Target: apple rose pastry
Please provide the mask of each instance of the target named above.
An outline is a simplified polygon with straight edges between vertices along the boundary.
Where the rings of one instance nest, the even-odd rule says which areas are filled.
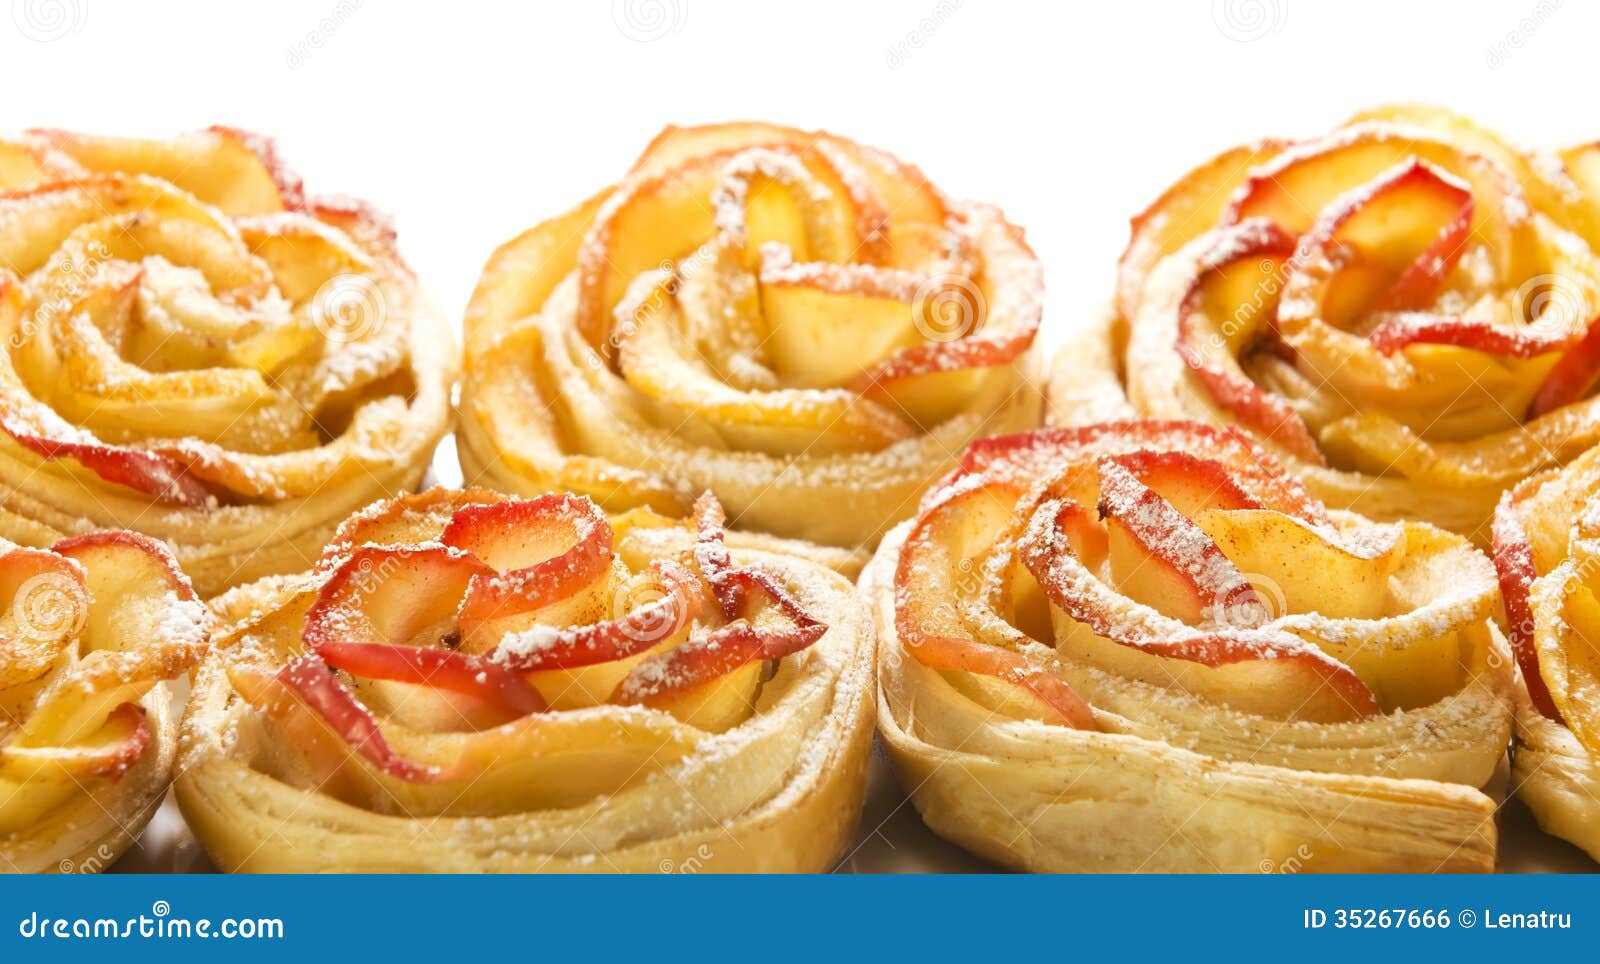
[[[0,538],[0,872],[95,871],[105,869],[130,845],[153,816],[167,789],[176,748],[177,720],[167,683],[183,675],[204,654],[211,617],[164,546],[145,536],[124,531],[105,531],[67,538],[47,550],[21,547]]]
[[[1530,478],[1507,494],[1498,507],[1493,524],[1494,552],[1512,644],[1522,682],[1516,716],[1517,744],[1513,751],[1512,785],[1547,831],[1570,841],[1600,860],[1600,651],[1595,646],[1600,637],[1600,449],[1594,449],[1565,467]]]
[[[681,867],[720,871],[820,871],[836,859],[858,820],[872,731],[872,628],[848,581],[817,562],[725,542],[721,506],[708,494],[683,524],[641,509],[610,520],[586,497],[562,493],[520,500],[484,492],[435,491],[373,506],[346,523],[313,572],[240,588],[215,603],[232,623],[202,671],[184,725],[178,798],[190,823],[222,868],[251,871],[658,871]]]
[[[218,128],[169,140],[141,140],[43,132],[0,143],[0,535],[35,547],[97,528],[133,528],[167,541],[201,593],[209,596],[241,580],[308,567],[343,517],[371,500],[416,485],[448,423],[456,354],[443,320],[420,303],[416,283],[396,251],[393,233],[379,218],[354,202],[308,200],[263,139]]]
[[[968,449],[959,467],[924,498],[919,515],[887,536],[861,580],[880,632],[880,729],[901,779],[927,823],[943,836],[1007,865],[1035,871],[1255,872],[1262,869],[1397,871],[1489,870],[1496,854],[1495,803],[1478,791],[1501,760],[1510,730],[1510,657],[1493,624],[1497,587],[1491,562],[1462,537],[1423,523],[1379,524],[1326,508],[1244,432],[1189,422],[1130,421],[980,440]]]
[[[1042,271],[1019,231],[990,206],[950,202],[912,166],[842,138],[760,124],[665,129],[620,183],[501,247],[488,263],[466,316],[467,366],[459,450],[467,480],[522,494],[564,489],[590,496],[608,512],[643,506],[681,515],[700,491],[714,491],[739,527],[848,548],[875,542],[974,437],[1036,426],[1040,400],[1030,381],[1042,294]]]
[[[1423,519],[1488,544],[1488,522],[1501,492],[1537,471],[1565,463],[1600,441],[1600,398],[1590,396],[1600,363],[1600,149],[1592,143],[1553,156],[1523,154],[1463,118],[1431,108],[1399,107],[1363,114],[1328,136],[1302,143],[1268,141],[1231,150],[1189,173],[1134,221],[1131,240],[1121,260],[1114,317],[1062,353],[1051,383],[1051,421],[1063,425],[1130,414],[1238,425],[1269,446],[1323,501],[1379,520]]]

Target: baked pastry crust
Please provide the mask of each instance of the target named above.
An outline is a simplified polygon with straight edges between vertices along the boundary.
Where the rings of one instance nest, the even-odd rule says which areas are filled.
[[[1509,492],[1497,508],[1493,531],[1494,551],[1519,679],[1511,785],[1546,831],[1572,842],[1600,860],[1600,709],[1594,685],[1600,664],[1592,639],[1600,638],[1600,581],[1600,450],[1592,450],[1562,469],[1535,476]]]
[[[901,781],[932,830],[979,854],[1020,870],[1085,872],[1489,871],[1496,855],[1495,803],[1480,791],[1503,757],[1511,717],[1509,654],[1492,621],[1497,597],[1492,565],[1464,539],[1422,523],[1375,524],[1349,513],[1329,512],[1244,433],[1195,423],[1142,421],[1043,431],[976,443],[957,470],[924,498],[919,515],[887,536],[860,581],[879,630],[880,732]]]
[[[1195,419],[1244,428],[1270,447],[1322,501],[1379,520],[1422,519],[1488,543],[1488,522],[1500,493],[1531,474],[1568,461],[1600,440],[1600,400],[1588,395],[1600,358],[1600,149],[1590,143],[1553,155],[1524,153],[1463,117],[1433,108],[1401,106],[1365,112],[1326,136],[1302,142],[1271,140],[1232,149],[1190,172],[1133,221],[1132,237],[1120,263],[1115,303],[1104,320],[1061,352],[1052,369],[1047,421],[1058,426],[1134,416]]]
[[[343,517],[374,499],[417,486],[449,422],[458,354],[443,318],[421,295],[384,219],[357,201],[308,197],[267,140],[231,129],[215,128],[166,140],[114,138],[45,131],[0,143],[0,536],[33,546],[100,528],[134,528],[167,541],[203,596],[267,574],[302,570],[311,563]]]
[[[207,643],[211,616],[164,547],[147,537],[127,532],[104,532],[66,539],[49,550],[28,549],[0,540],[0,734],[0,869],[12,872],[97,872],[105,869],[133,843],[153,815],[169,785],[178,729],[169,684],[199,662]]]
[[[564,489],[590,496],[609,512],[644,506],[680,515],[703,489],[716,492],[738,527],[848,548],[875,542],[971,438],[1038,425],[1034,338],[1042,309],[1042,271],[1019,231],[990,206],[951,202],[908,163],[842,138],[762,123],[664,129],[620,183],[499,248],[486,266],[465,318],[467,366],[458,449],[467,481],[525,495]]]
[[[608,521],[588,499],[561,493],[523,501],[482,491],[433,491],[371,507],[348,522],[313,572],[242,587],[214,601],[227,629],[199,676],[183,727],[178,799],[186,817],[218,865],[229,871],[622,872],[819,871],[828,869],[850,839],[861,807],[872,732],[872,627],[848,582],[823,565],[793,555],[724,544],[716,501],[701,500],[697,522],[679,523],[642,509]],[[399,651],[425,669],[420,679],[392,666]]]

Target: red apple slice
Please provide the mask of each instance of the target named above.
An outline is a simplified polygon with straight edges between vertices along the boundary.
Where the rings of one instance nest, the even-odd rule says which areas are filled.
[[[134,592],[135,582],[143,582],[163,595],[169,593],[183,601],[198,601],[199,597],[165,543],[142,533],[126,530],[100,530],[62,539],[53,544],[49,551],[80,562],[87,574],[87,584],[93,596],[122,599]]]
[[[1191,626],[1200,625],[1216,612],[1267,612],[1254,588],[1204,531],[1168,501],[1116,461],[1105,458],[1097,464],[1102,493],[1098,509],[1107,527],[1113,578],[1123,593]],[[1053,528],[1060,529],[1059,507]]]
[[[1147,276],[1154,265],[1214,225],[1228,223],[1223,220],[1231,199],[1253,169],[1277,155],[1290,145],[1283,141],[1267,140],[1230,149],[1187,173],[1144,210],[1130,219],[1130,239],[1117,264],[1116,305],[1123,318],[1131,318],[1136,314]]]
[[[22,781],[30,778],[44,780],[55,778],[76,781],[86,778],[100,778],[116,781],[135,765],[148,747],[152,737],[145,710],[135,703],[124,702],[112,710],[99,730],[80,741],[67,745],[24,746],[11,743],[0,747],[0,775],[8,779]]]
[[[970,444],[956,470],[924,498],[924,506],[935,502],[944,489],[970,476],[980,474],[1010,481],[1022,489],[1073,460],[1093,454],[1111,455],[1145,451],[1205,451],[1211,460],[1224,462],[1245,491],[1268,507],[1318,525],[1329,521],[1326,509],[1264,449],[1236,426],[1218,426],[1192,421],[1128,420],[1076,427],[1039,430],[978,440]]]
[[[493,573],[489,567],[470,554],[446,546],[365,546],[352,553],[326,580],[306,615],[303,639],[313,649],[330,642],[365,642],[433,646],[455,631],[455,608],[475,576]]]
[[[328,570],[340,563],[360,545],[412,545],[422,542],[436,540],[456,513],[470,505],[494,503],[505,500],[506,496],[483,489],[456,490],[435,488],[420,493],[374,503],[349,517],[340,524],[319,559],[318,569]]]
[[[149,537],[125,531],[102,531],[60,540],[49,554],[21,550],[24,562],[51,554],[56,563],[36,566],[35,574],[5,593],[9,617],[26,636],[42,633],[73,642],[72,659],[57,666],[42,690],[29,699],[17,742],[24,746],[78,746],[86,740],[99,740],[120,705],[140,700],[156,683],[177,677],[197,663],[206,651],[209,616],[165,547]],[[0,565],[0,581],[10,581],[26,573],[18,570],[16,552]]]
[[[1011,510],[1024,490],[1008,482],[976,478],[943,491],[934,504],[926,507],[903,543],[894,578],[896,630],[905,652],[930,669],[978,674],[1004,680],[1030,693],[1066,725],[1080,729],[1099,729],[1091,708],[1064,680],[1017,652],[973,640],[951,601],[960,597],[954,580],[962,562],[974,558],[981,533],[1001,531],[1009,524]]]
[[[483,700],[513,719],[547,709],[538,692],[520,675],[477,656],[446,649],[376,643],[323,642],[314,649],[328,665],[365,678],[410,683],[458,693]]]
[[[1021,548],[1022,561],[1058,608],[1099,636],[1152,655],[1215,667],[1258,662],[1304,670],[1317,687],[1326,685],[1338,700],[1362,716],[1381,712],[1375,696],[1353,670],[1291,634],[1262,629],[1186,630],[1161,638],[1127,626],[1070,589],[1071,577],[1067,559],[1074,553],[1074,542],[1068,535],[1073,519],[1059,500],[1048,500],[1034,513]],[[1175,566],[1194,587],[1190,595],[1200,595],[1204,586],[1237,585],[1228,579],[1194,574],[1185,566]]]
[[[496,570],[473,579],[458,612],[464,635],[475,635],[480,627],[493,620],[530,611],[561,601],[602,576],[611,564],[614,534],[603,512],[588,497],[554,494],[531,499],[467,506],[456,512],[440,538],[444,544],[464,550]]]
[[[1217,406],[1301,459],[1323,465],[1324,459],[1299,414],[1282,399],[1265,391],[1241,371],[1230,352],[1271,320],[1282,281],[1278,265],[1295,251],[1294,239],[1270,221],[1251,219],[1221,230],[1213,247],[1202,257],[1196,278],[1180,304],[1177,325],[1176,350]],[[1241,305],[1248,306],[1247,317],[1235,318]],[[1262,263],[1275,266],[1266,275],[1261,272]],[[1220,326],[1213,320],[1220,312],[1226,316]],[[1214,321],[1210,326],[1201,325],[1202,316]],[[1248,290],[1240,294],[1241,274]],[[1229,325],[1239,325],[1240,331],[1228,330]]]
[[[686,128],[668,126],[649,144],[629,172],[634,178],[660,174],[697,157],[711,155],[729,157],[741,151],[757,148],[794,154],[837,198],[848,199],[853,212],[855,260],[871,264],[886,264],[893,255],[891,229],[919,216],[941,222],[947,212],[941,203],[928,212],[915,202],[923,198],[911,194],[912,184],[895,191],[895,205],[887,205],[876,181],[883,176],[892,176],[895,187],[911,173],[897,160],[882,158],[877,165],[863,163],[862,149],[821,132],[809,132],[773,125],[742,122]],[[891,224],[888,207],[894,207],[895,219]]]
[[[0,554],[0,690],[36,680],[50,670],[74,638],[86,616],[91,599],[82,568],[55,553],[36,549],[14,547]]]
[[[339,680],[321,658],[312,653],[291,659],[276,675],[277,681],[287,688],[341,740],[382,771],[409,782],[436,782],[446,777],[438,768],[417,763],[402,756],[391,747],[374,717]],[[293,710],[278,706],[279,715]]]
[[[905,349],[854,379],[849,387],[861,394],[873,393],[896,382],[921,375],[944,372],[952,372],[1003,365],[1022,355],[1033,342],[1037,327],[1037,323],[1027,330],[1004,333],[978,334],[943,342],[936,342]]]
[[[1413,344],[1451,345],[1483,352],[1502,358],[1528,359],[1563,349],[1573,344],[1577,336],[1564,333],[1544,333],[1526,332],[1478,319],[1467,319],[1417,312],[1401,312],[1380,322],[1368,335],[1368,340],[1383,354],[1393,354]]]
[[[697,535],[693,556],[702,576],[710,587],[725,618],[732,620],[740,617],[753,591],[764,592],[775,601],[786,594],[769,579],[763,580],[759,571],[735,568],[725,542],[725,511],[714,494],[708,491],[697,499],[694,508],[697,526]]]
[[[1470,186],[1415,157],[1396,165],[1363,186],[1343,194],[1323,213],[1299,243],[1297,262],[1334,245],[1352,245],[1360,254],[1363,262],[1381,267],[1386,278],[1393,278],[1372,306],[1378,310],[1410,310],[1429,304],[1462,255],[1473,219],[1474,202]]]
[[[106,779],[117,780],[139,761],[152,739],[152,734],[144,708],[134,703],[122,703],[108,715],[105,725],[82,748],[88,758],[71,762],[83,766],[83,771]]]
[[[124,666],[125,681],[171,679],[198,663],[206,651],[213,615],[200,600],[165,544],[145,535],[123,530],[108,530],[66,538],[53,545],[52,551],[81,565],[89,601],[77,630],[83,659],[76,668],[86,670],[93,661],[113,654],[146,656],[151,660],[146,669],[134,673],[132,660]],[[128,640],[145,640],[145,644],[130,650]]]
[[[1177,508],[1180,513],[1189,517],[1204,509],[1264,509],[1262,502],[1243,488],[1228,467],[1217,461],[1197,456],[1185,451],[1167,451],[1147,449],[1108,458],[1109,462],[1125,469],[1143,484]]]
[[[1367,123],[1345,127],[1324,138],[1293,145],[1253,169],[1248,179],[1235,192],[1222,216],[1223,223],[1235,223],[1253,217],[1266,217],[1294,234],[1307,233],[1321,214],[1337,205],[1341,195],[1347,194],[1352,186],[1370,184],[1398,168],[1421,161],[1456,174],[1471,174],[1476,193],[1489,196],[1491,203],[1510,200],[1503,195],[1517,191],[1516,185],[1503,183],[1482,159],[1415,129],[1406,132],[1391,125]]]
[[[985,474],[1008,477],[1021,484],[1033,481],[1053,468],[1091,452],[1110,455],[1136,451],[1186,448],[1211,450],[1228,442],[1233,429],[1189,421],[1142,419],[1131,419],[1052,429],[1042,429],[978,439],[969,444],[949,482],[958,481],[966,475]]]
[[[742,605],[742,588],[728,581],[728,575],[734,568],[725,541],[725,511],[714,493],[707,491],[699,496],[694,505],[697,532],[693,555],[702,576],[711,588],[721,610],[727,618],[735,618]]]
[[[1421,157],[1467,161],[1436,144],[1373,137],[1374,130],[1350,130],[1327,140],[1286,152],[1256,171],[1235,198],[1226,217],[1229,222],[1265,216],[1290,233],[1304,231],[1291,264],[1298,267],[1329,260],[1341,267],[1327,283],[1318,315],[1339,328],[1373,310],[1408,310],[1426,306],[1457,263],[1474,228],[1474,188]]]
[[[331,666],[368,678],[422,685],[479,698],[512,718],[545,709],[536,691],[520,676],[477,656],[441,647],[457,633],[456,606],[475,578],[493,571],[471,555],[446,547],[366,547],[357,550],[328,578],[306,615],[303,642]]]
[[[896,383],[920,376],[971,370],[1007,364],[1023,354],[1032,345],[1042,320],[1044,275],[1020,228],[1008,224],[997,210],[983,208],[969,221],[980,249],[989,253],[984,270],[991,277],[1005,278],[1005,286],[983,285],[956,272],[953,277],[926,279],[922,298],[912,298],[911,309],[925,313],[921,327],[936,333],[951,328],[939,315],[950,311],[960,325],[951,338],[902,349],[858,376],[851,385],[859,393],[894,392]]]
[[[648,657],[630,672],[613,693],[609,701],[623,705],[636,704],[652,705],[731,673],[752,662],[781,659],[805,649],[825,635],[827,626],[808,618],[805,622],[784,630],[763,629],[741,620],[665,652]]]
[[[666,559],[653,562],[648,572],[662,589],[662,595],[618,618],[599,623],[565,628],[542,626],[507,634],[492,652],[489,660],[517,672],[576,668],[628,658],[660,644],[682,630],[700,611],[702,600],[700,582],[688,569]]]
[[[218,502],[217,495],[188,472],[187,466],[173,459],[127,447],[109,445],[94,441],[68,440],[55,438],[26,427],[10,416],[0,416],[0,427],[17,442],[46,460],[70,458],[105,481],[132,489],[150,496],[161,502],[192,508],[215,506]]]
[[[688,690],[733,672],[754,661],[780,659],[807,648],[823,636],[828,627],[811,616],[771,573],[754,567],[733,567],[724,539],[724,511],[713,494],[706,492],[695,503],[698,534],[693,556],[725,617],[736,621],[709,634],[647,658],[619,683],[611,698],[612,703],[656,705]],[[758,595],[789,625],[775,626],[756,609]]]
[[[759,595],[780,609],[797,623],[815,622],[801,605],[777,580],[771,573],[756,567],[734,567],[725,543],[725,511],[713,493],[708,491],[698,498],[695,505],[697,537],[693,552],[694,558],[703,578],[710,587],[725,618],[732,620],[748,615],[753,595]]]
[[[1541,672],[1538,659],[1535,625],[1530,600],[1531,587],[1537,576],[1530,543],[1508,491],[1498,504],[1492,523],[1492,552],[1504,603],[1511,644],[1531,700],[1540,713],[1553,720],[1561,719]]]
[[[683,256],[716,233],[716,212],[708,201],[721,179],[731,155],[720,153],[688,158],[667,171],[627,180],[599,206],[577,252],[578,293],[577,326],[588,342],[610,360],[615,353],[612,341],[613,310],[637,276]]]
[[[73,745],[98,732],[118,705],[139,700],[161,681],[174,679],[198,663],[204,652],[203,638],[177,644],[93,649],[52,676],[33,701],[17,738],[23,745]],[[190,617],[180,614],[185,625]],[[148,632],[136,638],[147,638]]]
[[[1585,397],[1600,376],[1600,317],[1590,322],[1585,334],[1570,346],[1545,377],[1528,408],[1526,418],[1530,420],[1560,409]]]
[[[371,783],[359,767],[351,765],[357,752],[344,738],[298,691],[282,679],[282,668],[274,669],[257,660],[240,660],[226,664],[226,673],[230,684],[246,703],[265,717],[283,733],[285,745],[294,748],[307,770],[307,779],[337,796],[357,782]],[[332,677],[336,686],[342,686],[336,677]]]

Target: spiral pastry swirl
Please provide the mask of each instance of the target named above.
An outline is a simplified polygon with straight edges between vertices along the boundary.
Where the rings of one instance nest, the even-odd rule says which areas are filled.
[[[1495,627],[1496,587],[1493,565],[1465,539],[1424,523],[1379,524],[1326,508],[1243,431],[1191,422],[1129,421],[982,440],[969,448],[960,466],[924,498],[919,514],[885,539],[861,580],[880,632],[880,731],[912,800],[933,830],[993,860],[1035,871],[1249,872],[1290,865],[1299,870],[1485,870],[1495,852],[1494,803],[1479,791],[1500,761],[1510,728],[1510,658]]]
[[[1600,400],[1590,394],[1600,368],[1600,149],[1592,143],[1553,156],[1523,154],[1466,119],[1432,108],[1396,107],[1366,113],[1324,137],[1301,143],[1268,141],[1228,151],[1185,176],[1133,222],[1132,238],[1121,260],[1113,317],[1062,353],[1051,381],[1051,420],[1058,425],[1137,415],[1237,425],[1269,445],[1319,498],[1379,520],[1424,519],[1488,545],[1490,518],[1501,492],[1536,472],[1565,463],[1600,441]]]
[[[309,199],[263,138],[219,128],[167,140],[139,140],[43,131],[0,143],[0,533],[31,546],[98,528],[133,528],[168,541],[201,593],[209,596],[243,580],[309,566],[342,518],[375,498],[417,485],[448,422],[457,355],[441,318],[424,304],[383,220],[355,201]]]
[[[176,746],[177,722],[167,685],[200,661],[208,641],[211,617],[166,549],[151,538],[125,531],[106,531],[68,538],[46,550],[21,547],[0,538],[0,870],[8,872],[93,872],[105,869],[136,839],[165,796]]]
[[[496,871],[823,870],[837,858],[859,815],[872,730],[872,629],[848,582],[820,563],[727,541],[720,505],[709,495],[697,503],[695,520],[679,523],[643,509],[610,520],[586,497],[559,492],[524,500],[478,491],[434,491],[372,506],[345,524],[313,572],[239,588],[213,602],[229,625],[202,671],[184,723],[178,797],[186,818],[222,868],[251,871]]]
[[[467,481],[525,494],[561,489],[589,495],[610,512],[640,506],[680,514],[701,490],[715,491],[738,527],[847,548],[876,541],[973,437],[1036,426],[1040,401],[1029,380],[1042,297],[1042,270],[1017,229],[991,207],[950,202],[914,168],[880,152],[835,136],[758,124],[665,129],[619,184],[501,247],[488,264],[466,315],[467,365],[459,449]]]
[[[1600,449],[1590,451],[1563,468],[1532,477],[1506,494],[1497,509],[1493,527],[1494,555],[1504,599],[1504,608],[1522,683],[1516,717],[1517,744],[1513,751],[1512,785],[1547,831],[1570,841],[1600,860],[1600,660],[1593,641],[1600,638]]]

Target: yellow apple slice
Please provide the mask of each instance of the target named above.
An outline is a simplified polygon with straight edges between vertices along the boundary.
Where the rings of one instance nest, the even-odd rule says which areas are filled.
[[[276,211],[299,206],[304,200],[299,179],[282,164],[270,139],[237,128],[215,127],[173,138],[154,139],[93,135],[62,131],[37,131],[51,146],[72,157],[89,170],[147,174],[167,181],[234,216]]]

